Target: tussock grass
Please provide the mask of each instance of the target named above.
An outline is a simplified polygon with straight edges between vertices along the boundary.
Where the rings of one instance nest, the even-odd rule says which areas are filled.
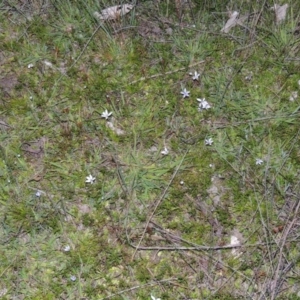
[[[246,1],[230,2],[228,8],[250,16],[242,26],[234,26],[227,35],[220,32],[227,19],[227,9],[223,1],[190,1],[181,7],[174,1],[140,1],[130,13],[119,20],[101,23],[93,17],[93,13],[109,6],[124,3],[84,1],[4,1],[1,5],[0,53],[1,61],[0,88],[0,228],[2,257],[0,291],[1,299],[148,299],[152,297],[166,299],[296,299],[299,295],[299,146],[299,97],[299,38],[293,32],[299,20],[297,3],[291,3],[285,21],[275,25],[271,4]],[[197,98],[207,100],[211,108],[199,111]],[[180,92],[186,88],[191,95],[184,99]],[[105,110],[113,113],[107,120],[101,116]],[[96,179],[92,185],[85,180],[90,174]],[[197,81],[192,78],[195,71],[201,75]],[[214,142],[207,146],[209,138]]]

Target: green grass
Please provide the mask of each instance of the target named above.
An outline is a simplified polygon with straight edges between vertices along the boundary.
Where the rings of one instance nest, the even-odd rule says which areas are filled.
[[[141,1],[130,14],[117,21],[102,23],[93,18],[93,11],[114,5],[113,1],[102,1],[96,5],[91,1],[53,1],[42,4],[38,1],[31,1],[22,6],[16,1],[1,3],[0,50],[1,71],[0,78],[0,251],[2,256],[0,291],[0,299],[151,299],[151,295],[164,299],[299,299],[299,279],[298,233],[299,229],[299,98],[290,99],[293,92],[299,92],[299,36],[292,34],[298,19],[299,4],[290,2],[285,22],[274,24],[274,14],[269,7],[240,0],[233,9],[243,14],[261,11],[259,20],[254,13],[244,27],[236,26],[226,35],[220,32],[227,19],[225,4],[221,1],[189,1],[191,6],[184,7],[181,23],[177,17],[174,1]],[[230,243],[234,235],[244,244],[242,248],[218,250]],[[197,98],[205,98],[212,108],[199,111]],[[106,109],[113,114],[107,121],[100,116]],[[191,96],[184,99],[180,93],[186,87]],[[85,181],[89,174],[96,178],[92,185]],[[188,73],[201,73],[198,82]],[[212,145],[205,145],[205,139],[213,139]],[[263,159],[262,165],[256,164],[257,159]],[[160,153],[167,147],[168,155]]]

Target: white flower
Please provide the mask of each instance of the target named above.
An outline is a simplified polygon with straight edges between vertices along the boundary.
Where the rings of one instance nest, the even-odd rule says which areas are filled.
[[[180,185],[184,185],[184,181],[182,179],[180,182]]]
[[[260,165],[263,164],[263,160],[259,158],[256,158],[256,165]]]
[[[36,195],[35,193],[36,197],[40,197],[41,195],[41,191],[39,190],[37,190]]]
[[[63,249],[64,252],[69,252],[71,248],[70,247],[69,245],[66,245]]]
[[[106,119],[107,120],[112,114],[112,112],[108,112],[107,108],[103,113],[102,111],[101,117]]]
[[[28,66],[28,70],[29,69],[34,67],[35,66],[31,63],[29,64],[28,64],[27,68]]]
[[[74,282],[75,280],[76,282],[76,278],[77,279],[75,275],[72,275],[70,278],[70,280]]]
[[[89,183],[93,184],[96,178],[91,175],[90,175],[86,177],[86,183]]]
[[[151,299],[154,300],[162,300],[160,298],[156,298],[152,295],[151,294]]]
[[[164,147],[164,150],[161,151],[161,154],[166,155],[170,154],[169,153],[168,149],[166,148],[168,147]]]
[[[187,91],[185,87],[181,92],[181,93],[183,96],[183,98],[189,97],[190,95],[190,91]]]
[[[194,80],[198,80],[200,75],[199,72],[198,74],[196,70],[193,75],[193,73],[189,73],[189,75],[193,76],[192,79]]]
[[[212,107],[211,106],[208,102],[207,102],[205,98],[201,99],[202,98],[197,98],[197,100],[199,103],[198,109],[199,111],[206,110]]]
[[[213,143],[213,139],[211,138],[207,139],[205,139],[205,145],[211,146]]]

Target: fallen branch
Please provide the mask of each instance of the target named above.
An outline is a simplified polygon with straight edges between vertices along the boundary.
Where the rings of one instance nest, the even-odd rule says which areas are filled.
[[[138,244],[139,245],[135,245],[128,241],[128,242],[131,247],[135,249],[134,255],[138,251],[147,251],[151,250],[162,251],[208,251],[229,250],[239,248],[249,248],[279,244],[276,241],[272,242],[263,243],[247,244],[236,244],[232,245],[230,244],[223,246],[212,246],[198,245],[182,238],[167,231],[157,224],[150,220],[155,212],[155,209],[153,213],[147,223],[146,230],[150,222],[154,225],[156,230],[169,237],[168,241],[172,240],[190,245],[192,246],[140,246],[141,241],[143,238],[145,231],[143,234]],[[291,240],[285,240],[285,242],[293,242],[300,243],[299,239],[295,239]]]
[[[183,156],[178,166],[174,172],[167,186],[160,197],[155,205],[155,206],[147,221],[141,237],[136,248],[134,249],[136,249],[133,254],[132,259],[133,260],[136,254],[137,250],[138,250],[146,232],[150,222],[154,215],[158,207],[162,202],[167,192],[170,187],[180,168],[188,152],[188,149]]]

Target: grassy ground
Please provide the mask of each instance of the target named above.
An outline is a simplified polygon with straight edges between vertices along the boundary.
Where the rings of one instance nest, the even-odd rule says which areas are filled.
[[[262,4],[252,1],[190,1],[187,6],[176,6],[174,1],[141,1],[125,18],[104,23],[94,19],[93,12],[117,3],[110,1],[24,1],[11,0],[0,3],[0,106],[0,206],[1,236],[0,299],[152,299],[262,299],[300,299],[299,210],[300,206],[299,165],[300,161],[299,142],[299,36],[294,31],[299,19],[299,3],[290,1],[285,20],[277,25],[271,1]],[[226,34],[220,31],[228,19],[227,8],[249,16],[242,26],[235,26]],[[107,119],[102,116],[105,110],[112,113]],[[184,88],[190,96],[183,97]]]

